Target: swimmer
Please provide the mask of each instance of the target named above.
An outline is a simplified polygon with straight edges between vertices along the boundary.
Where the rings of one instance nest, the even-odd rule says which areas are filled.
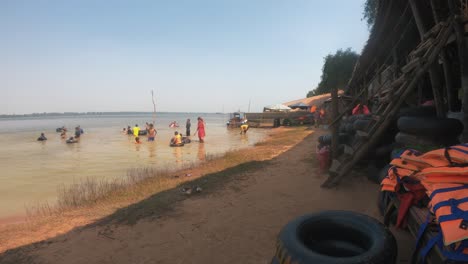
[[[139,136],[135,137],[135,144],[140,144],[143,142],[141,142],[139,137],[137,137]]]
[[[46,138],[44,133],[41,133],[40,137],[36,140],[39,141],[45,141],[48,139]]]

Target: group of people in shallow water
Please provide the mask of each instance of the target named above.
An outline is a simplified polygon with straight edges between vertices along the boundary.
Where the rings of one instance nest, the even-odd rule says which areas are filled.
[[[123,134],[132,135],[135,137],[135,144],[141,144],[140,135],[148,135],[148,141],[154,141],[156,136],[157,132],[153,124],[147,122],[146,125],[145,130],[141,130],[137,123],[133,128],[127,125],[127,128],[123,128],[122,132]],[[187,119],[186,124],[186,135],[185,137],[177,131],[174,132],[174,136],[175,137],[171,138],[170,145],[173,146],[183,146],[183,145],[191,142],[190,138],[191,130],[191,123],[190,119]],[[197,117],[197,129],[194,134],[194,136],[198,133],[199,142],[204,144],[205,130],[205,122],[201,117]],[[174,121],[170,123],[169,127],[173,128],[178,127],[177,122]]]
[[[75,129],[74,138],[73,136],[71,137],[66,140],[66,143],[77,143],[79,139],[84,132],[84,130],[78,125]],[[56,129],[56,131],[61,133],[60,135],[62,139],[66,139],[67,137],[67,128],[64,126],[61,127]],[[46,141],[47,139],[47,138],[44,133],[40,133],[42,134],[37,138],[37,141]]]

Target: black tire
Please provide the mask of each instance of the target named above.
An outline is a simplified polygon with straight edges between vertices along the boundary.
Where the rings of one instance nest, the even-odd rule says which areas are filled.
[[[349,133],[347,134],[353,135],[355,134],[355,130],[353,124],[354,123],[347,123],[349,124],[345,124],[344,127],[344,133]]]
[[[381,183],[383,179],[387,176],[388,171],[392,165],[388,164],[382,168],[378,173],[377,180],[379,184]]]
[[[388,207],[394,198],[395,194],[394,192],[384,191],[380,191],[378,197],[378,207],[379,211],[382,216],[385,216],[385,213]],[[399,210],[395,209],[387,216],[389,220],[387,224],[391,224],[395,225],[397,221],[398,213],[398,211]]]
[[[348,146],[351,142],[353,137],[347,133],[339,133],[339,144],[348,144]]]
[[[353,126],[354,130],[365,131],[367,131],[367,129],[372,121],[371,119],[357,119],[353,124]]]
[[[141,135],[147,135],[147,131],[145,130],[140,130],[138,134]]]
[[[380,171],[379,169],[374,162],[368,162],[367,171],[367,176],[368,180],[369,180],[374,183],[380,184],[380,182],[378,180],[378,176]]]
[[[406,116],[413,117],[435,117],[436,115],[436,108],[433,106],[422,106],[418,107],[409,107],[401,108],[398,113],[396,117],[402,117]]]
[[[282,263],[289,259],[291,263],[351,264],[364,263],[395,263],[397,254],[397,247],[395,239],[389,230],[375,219],[363,214],[347,211],[326,211],[307,215],[298,218],[288,223],[281,231],[278,237],[278,242],[276,254],[276,258]]]
[[[422,136],[417,136],[402,132],[399,132],[395,137],[395,142],[401,145],[406,146],[413,146],[417,145],[428,146],[440,147],[442,145],[447,146],[454,145],[459,143],[458,139],[456,137],[452,137],[434,138]]]
[[[398,127],[400,131],[418,136],[441,137],[455,137],[460,134],[463,130],[463,125],[458,119],[443,118],[415,117],[402,117],[398,119]]]
[[[393,143],[389,144],[388,144],[377,147],[374,152],[375,157],[380,159],[381,158],[387,159],[390,155],[395,146],[395,144]]]
[[[360,114],[358,115],[354,115],[350,116],[345,120],[348,122],[352,124],[353,123],[357,120],[362,119],[371,119],[371,115],[370,114],[368,115]]]

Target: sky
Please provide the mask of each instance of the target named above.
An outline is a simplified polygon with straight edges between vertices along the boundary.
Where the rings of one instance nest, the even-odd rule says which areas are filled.
[[[361,20],[364,0],[289,0],[182,0],[172,1],[142,0],[134,1],[56,0],[1,0],[0,5],[0,114],[21,114],[43,112],[152,111],[151,90],[155,92],[156,108],[158,112],[230,112],[238,110],[251,112],[262,111],[264,106],[302,98],[319,83],[323,59],[326,55],[348,47],[357,52],[361,51],[369,35],[366,22]]]

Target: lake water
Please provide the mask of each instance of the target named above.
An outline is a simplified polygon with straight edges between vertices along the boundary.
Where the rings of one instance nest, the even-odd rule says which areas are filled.
[[[25,205],[46,201],[54,203],[59,185],[77,182],[84,178],[106,178],[125,177],[128,169],[146,167],[177,169],[186,165],[203,161],[207,155],[221,154],[231,150],[247,147],[256,143],[265,136],[265,130],[251,128],[246,136],[240,135],[238,129],[226,129],[226,122],[229,116],[222,114],[162,113],[156,115],[156,128],[158,132],[155,142],[146,142],[146,136],[141,136],[143,143],[136,146],[133,137],[122,134],[122,127],[138,125],[144,128],[145,122],[151,122],[152,114],[141,114],[55,117],[0,119],[0,218],[24,213]],[[205,143],[199,143],[197,137],[191,137],[194,142],[178,148],[169,148],[169,142],[175,131],[185,132],[185,122],[188,117],[192,120],[192,136],[196,129],[196,116],[202,116],[206,123],[206,134]],[[78,124],[83,128],[84,132],[79,143],[67,144],[54,129],[65,125],[71,135]],[[49,140],[43,142],[35,141],[42,131]],[[169,128],[170,121],[178,121],[180,128]]]

